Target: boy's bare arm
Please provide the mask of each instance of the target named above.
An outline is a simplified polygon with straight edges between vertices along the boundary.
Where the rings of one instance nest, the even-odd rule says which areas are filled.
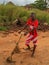
[[[26,35],[31,32],[34,33],[34,28],[35,30],[34,26],[32,30],[28,30],[23,34]]]

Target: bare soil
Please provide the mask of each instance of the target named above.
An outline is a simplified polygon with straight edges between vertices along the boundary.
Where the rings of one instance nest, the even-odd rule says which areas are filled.
[[[18,41],[20,34],[18,34],[18,32],[15,31],[8,34],[8,33],[0,32],[0,65],[49,65],[49,31],[46,32],[38,31],[38,42],[37,42],[37,48],[35,53],[35,56],[34,57],[31,57],[32,52],[29,51],[29,52],[26,52],[23,48],[26,48],[25,44],[26,36],[22,35],[21,41],[20,39],[19,47],[21,52],[22,52],[18,54],[17,53],[13,55],[13,60],[17,62],[15,64],[14,63],[8,63],[6,61],[7,58],[10,54],[12,50],[14,49],[14,47],[15,47],[16,43]],[[31,47],[33,47],[32,41],[30,44]],[[25,52],[26,52],[26,53]]]

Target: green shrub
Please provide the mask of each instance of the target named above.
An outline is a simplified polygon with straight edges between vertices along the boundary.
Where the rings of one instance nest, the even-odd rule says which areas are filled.
[[[6,31],[8,29],[6,27],[2,26],[0,26],[0,31]]]
[[[30,14],[32,12],[36,13],[36,17],[37,17],[39,21],[41,20],[45,22],[49,23],[49,14],[47,12],[43,11],[33,8],[32,10],[28,10],[23,7],[10,5],[0,5],[0,24],[3,23],[4,24],[8,24],[6,25],[13,23],[14,20],[19,17],[22,18],[23,21],[26,21]]]

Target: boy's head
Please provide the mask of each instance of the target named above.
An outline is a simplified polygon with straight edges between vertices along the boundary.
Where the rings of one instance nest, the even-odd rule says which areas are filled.
[[[34,21],[36,18],[36,14],[35,13],[31,13],[31,19]]]

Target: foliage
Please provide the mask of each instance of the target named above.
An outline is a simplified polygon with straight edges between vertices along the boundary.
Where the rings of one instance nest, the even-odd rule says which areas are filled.
[[[49,24],[49,14],[47,12],[43,11],[33,8],[31,9],[33,10],[28,10],[24,7],[11,5],[0,5],[0,25],[8,25],[12,24],[14,20],[15,20],[19,17],[22,18],[23,21],[27,21],[28,18],[31,12],[32,12],[36,13],[36,17],[37,17],[39,21],[41,20],[45,22],[48,22]]]
[[[8,29],[6,27],[2,26],[0,26],[0,30],[2,31],[6,31]]]
[[[36,8],[43,10],[45,10],[47,6],[47,4],[45,0],[36,0],[34,5],[35,5]]]

